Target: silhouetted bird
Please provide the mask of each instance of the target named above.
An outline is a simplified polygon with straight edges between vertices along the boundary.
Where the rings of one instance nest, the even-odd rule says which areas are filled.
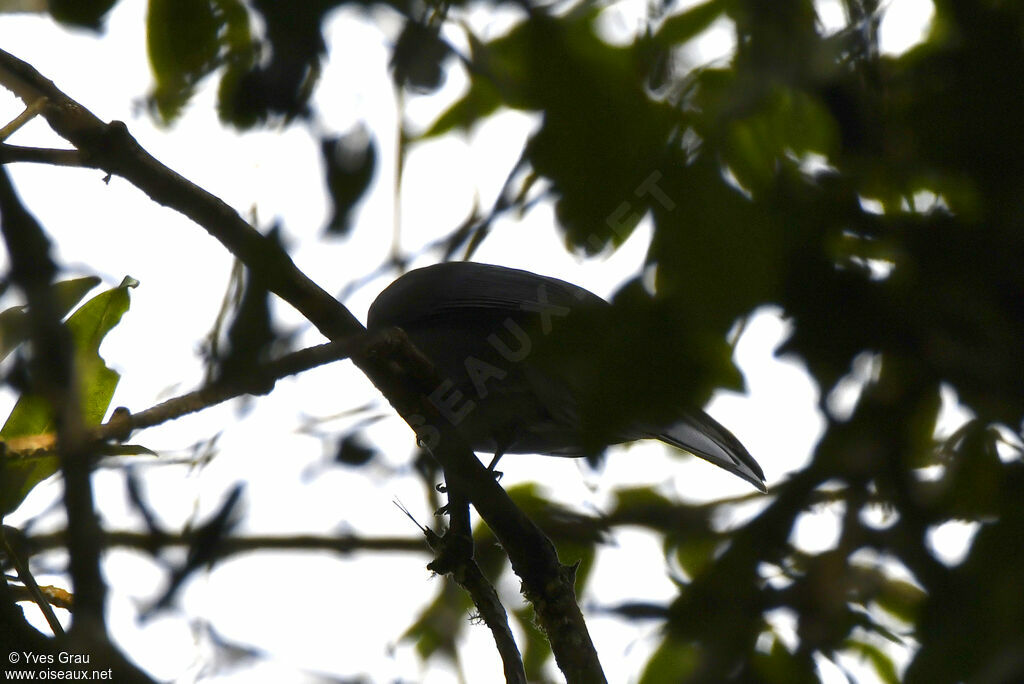
[[[567,282],[517,269],[467,262],[448,262],[411,271],[390,284],[374,301],[368,313],[368,330],[375,331],[398,326],[433,363],[444,380],[428,397],[444,416],[449,419],[474,451],[494,454],[491,469],[504,453],[531,453],[572,457],[586,456],[580,418],[580,393],[585,384],[579,381],[577,368],[586,367],[587,348],[573,348],[574,364],[540,363],[539,340],[557,327],[571,325],[569,315],[575,310],[610,310],[611,305],[593,293]],[[635,421],[614,433],[612,444],[652,437],[700,457],[750,482],[761,491],[765,491],[763,470],[733,434],[700,409],[675,412],[670,422]]]

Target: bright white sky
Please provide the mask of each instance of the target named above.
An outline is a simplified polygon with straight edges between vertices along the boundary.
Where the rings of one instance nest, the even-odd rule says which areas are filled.
[[[299,267],[332,293],[371,272],[388,255],[395,221],[395,99],[386,68],[396,17],[381,10],[375,26],[351,12],[338,12],[327,28],[331,56],[316,97],[325,130],[342,131],[365,120],[381,144],[377,182],[361,209],[353,237],[346,243],[319,240],[327,214],[317,141],[301,127],[240,135],[223,129],[215,119],[213,87],[205,87],[170,131],[155,127],[139,103],[151,85],[144,46],[144,1],[122,0],[111,15],[105,37],[63,30],[44,18],[0,15],[0,42],[102,118],[124,120],[141,144],[160,160],[248,216],[254,208],[262,227],[280,218]],[[208,655],[188,624],[206,618],[227,638],[275,654],[259,673],[291,680],[294,669],[436,683],[456,681],[455,673],[434,661],[425,669],[399,637],[441,582],[424,571],[426,556],[365,554],[348,559],[312,554],[265,554],[236,559],[191,582],[183,595],[183,610],[137,625],[134,616],[163,589],[164,573],[139,553],[110,552],[105,571],[112,587],[111,623],[124,649],[160,679],[190,681]],[[208,515],[237,480],[246,480],[247,517],[242,531],[281,534],[351,530],[364,535],[416,535],[416,530],[391,502],[400,500],[424,523],[432,517],[416,478],[406,471],[413,436],[397,417],[381,421],[369,433],[386,455],[364,471],[325,467],[331,455],[318,437],[297,430],[302,418],[325,418],[381,398],[350,364],[338,363],[283,383],[243,414],[231,405],[141,433],[134,440],[161,451],[164,460],[186,456],[193,440],[220,432],[218,457],[202,471],[182,466],[147,467],[142,471],[155,509],[170,528],[180,528],[195,512]],[[70,270],[99,274],[112,286],[128,274],[140,280],[130,311],[104,344],[103,355],[123,376],[113,403],[136,411],[197,386],[203,378],[195,347],[212,325],[232,265],[228,253],[201,229],[151,201],[119,178],[104,186],[98,171],[19,165],[11,171],[24,201],[54,237],[60,259]],[[775,312],[766,310],[753,317],[735,352],[748,384],[748,394],[720,393],[707,409],[740,437],[764,468],[770,485],[805,464],[822,427],[815,389],[797,362],[771,356],[789,329]],[[417,147],[407,162],[400,201],[402,246],[411,253],[464,220],[478,195],[482,208],[491,204],[536,120],[530,115],[506,111],[466,137],[454,136]],[[578,510],[601,510],[615,487],[652,484],[694,501],[748,492],[747,484],[698,460],[673,457],[657,444],[614,450],[599,476],[566,459],[518,456],[503,462],[505,486],[539,481],[554,498]],[[562,277],[606,296],[640,269],[651,231],[646,225],[609,258],[582,261],[563,250],[550,207],[542,204],[521,218],[504,219],[473,258]],[[637,530],[620,530],[613,546],[602,552],[585,605],[609,605],[625,600],[668,600],[674,595],[656,538]],[[656,629],[592,615],[588,620],[610,682],[635,679],[658,638]],[[882,28],[883,48],[897,53],[919,40],[933,8],[927,0],[896,0]],[[109,469],[96,474],[97,492],[107,524],[114,529],[138,525],[129,514],[120,473]],[[485,627],[469,627],[468,668],[473,681],[500,681],[500,665]],[[439,95],[408,98],[405,116],[423,127],[465,88],[465,76],[455,68]],[[805,516],[795,532],[797,542],[813,549],[829,548],[837,537],[838,511],[824,509]],[[608,10],[604,30],[611,41],[635,27],[645,3],[629,0]],[[9,523],[16,525],[52,505],[61,490],[52,483],[38,488]],[[732,37],[724,20],[699,41],[707,59],[728,54]],[[516,17],[479,11],[467,17],[482,38],[494,37]],[[37,120],[10,140],[22,145],[65,146],[42,122]],[[359,317],[391,276],[372,282],[346,302]],[[840,2],[819,2],[825,26],[841,25]],[[257,613],[256,592],[280,597],[279,613]],[[13,119],[21,107],[6,91],[0,94],[0,119]],[[517,606],[517,581],[505,576],[506,605]],[[318,427],[329,435],[352,423],[340,417]],[[844,681],[835,666],[822,664],[824,681]],[[296,326],[302,319],[282,304],[281,319]],[[323,341],[306,325],[302,345]],[[457,47],[466,45],[463,35],[445,34]],[[60,517],[48,515],[45,527],[59,527]],[[55,575],[39,578],[44,583],[65,584]]]

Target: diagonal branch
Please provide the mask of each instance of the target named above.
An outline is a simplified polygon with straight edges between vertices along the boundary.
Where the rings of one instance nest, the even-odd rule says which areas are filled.
[[[256,367],[247,376],[226,381],[216,382],[168,400],[137,413],[131,413],[122,409],[115,410],[109,421],[93,430],[92,435],[95,440],[126,439],[132,431],[155,426],[210,407],[245,394],[267,394],[278,380],[289,375],[294,375],[321,365],[348,358],[354,349],[366,342],[360,337],[354,339],[322,344],[290,353]]]
[[[23,541],[20,537],[20,532],[4,525],[0,530],[0,544],[5,554],[17,571],[18,577],[25,589],[29,598],[38,606],[51,630],[55,636],[62,636],[64,632],[61,624],[54,613],[50,604],[31,572],[28,561],[28,556],[25,552]],[[8,534],[8,529],[12,530],[12,534]]]
[[[447,483],[465,493],[507,552],[513,569],[523,581],[523,589],[549,639],[558,665],[569,681],[604,682],[604,675],[574,594],[574,569],[560,564],[553,544],[513,502],[469,449],[462,438],[425,397],[436,386],[437,374],[425,368],[409,342],[396,335],[390,342],[354,353],[351,358],[413,429],[443,467]],[[230,206],[160,163],[139,145],[122,122],[104,123],[27,64],[0,49],[0,82],[28,103],[46,98],[42,113],[52,128],[103,170],[124,177],[158,203],[181,212],[209,232],[250,269],[264,280],[267,288],[295,307],[330,340],[348,339],[366,332],[360,322],[341,304],[301,272],[285,252],[242,219]]]

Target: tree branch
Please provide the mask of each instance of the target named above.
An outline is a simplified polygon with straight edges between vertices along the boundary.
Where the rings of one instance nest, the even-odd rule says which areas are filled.
[[[0,143],[0,164],[23,162],[42,163],[57,166],[84,167],[95,166],[89,163],[78,150],[69,150],[27,147]]]
[[[7,557],[14,566],[18,574],[18,578],[21,582],[28,596],[38,606],[51,630],[56,637],[64,634],[64,630],[53,611],[49,602],[31,572],[24,549],[23,539],[19,538],[20,533],[8,535],[8,530],[14,530],[3,525],[0,529],[0,542]],[[12,587],[12,591],[17,591],[17,587]]]
[[[436,387],[437,373],[425,375],[436,383],[423,385],[424,374],[409,373],[417,358],[408,342],[376,346],[353,353],[352,359],[415,431],[444,469],[446,481],[466,494],[507,552],[513,568],[523,581],[523,593],[533,604],[539,623],[547,634],[558,665],[569,681],[602,682],[606,680],[574,595],[574,569],[560,564],[554,546],[525,514],[519,510],[454,429],[425,397]],[[366,332],[360,322],[342,305],[300,271],[286,253],[243,220],[230,206],[158,162],[139,145],[120,121],[107,124],[73,100],[26,63],[0,49],[0,81],[28,103],[47,98],[42,113],[53,129],[106,171],[124,177],[158,203],[181,212],[208,231],[252,271],[261,275],[268,289],[292,305],[332,341],[347,339]]]
[[[480,616],[491,632],[503,664],[503,670],[507,684],[526,684],[526,676],[522,658],[508,622],[507,614],[495,590],[474,560],[474,544],[470,521],[469,500],[449,487],[447,511],[449,518],[449,528],[442,537],[425,527],[420,528],[436,557],[427,567],[431,571],[448,576],[469,594]]]
[[[410,537],[364,537],[352,534],[333,536],[302,535],[286,536],[261,535],[243,536],[228,536],[221,539],[213,553],[217,561],[231,556],[262,551],[330,551],[344,555],[362,551],[426,552],[426,547],[421,539]],[[158,549],[173,547],[189,547],[196,542],[197,532],[184,532],[180,534],[164,534],[148,532],[118,531],[106,531],[103,536],[104,545],[108,547],[130,548],[152,552]],[[23,548],[26,553],[35,554],[52,549],[64,547],[68,541],[68,530],[25,537]]]
[[[95,440],[126,439],[132,431],[155,426],[210,407],[245,394],[267,394],[278,380],[289,375],[294,375],[321,365],[348,358],[353,350],[365,342],[358,337],[351,340],[327,343],[296,351],[261,365],[244,377],[210,384],[199,389],[168,400],[137,413],[118,409],[107,422],[91,431]]]

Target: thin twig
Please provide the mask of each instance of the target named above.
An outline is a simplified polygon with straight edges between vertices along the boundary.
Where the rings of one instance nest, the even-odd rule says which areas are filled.
[[[53,611],[51,606],[31,572],[26,558],[24,554],[23,540],[12,541],[8,532],[9,528],[3,526],[0,530],[0,541],[8,558],[12,561],[18,574],[19,579],[30,597],[39,608],[47,622],[53,634],[59,636],[64,634],[63,628]]]
[[[8,138],[32,119],[40,112],[45,104],[45,98],[40,98],[28,103],[26,107],[17,117],[7,124],[0,128],[0,141],[4,141]]]

